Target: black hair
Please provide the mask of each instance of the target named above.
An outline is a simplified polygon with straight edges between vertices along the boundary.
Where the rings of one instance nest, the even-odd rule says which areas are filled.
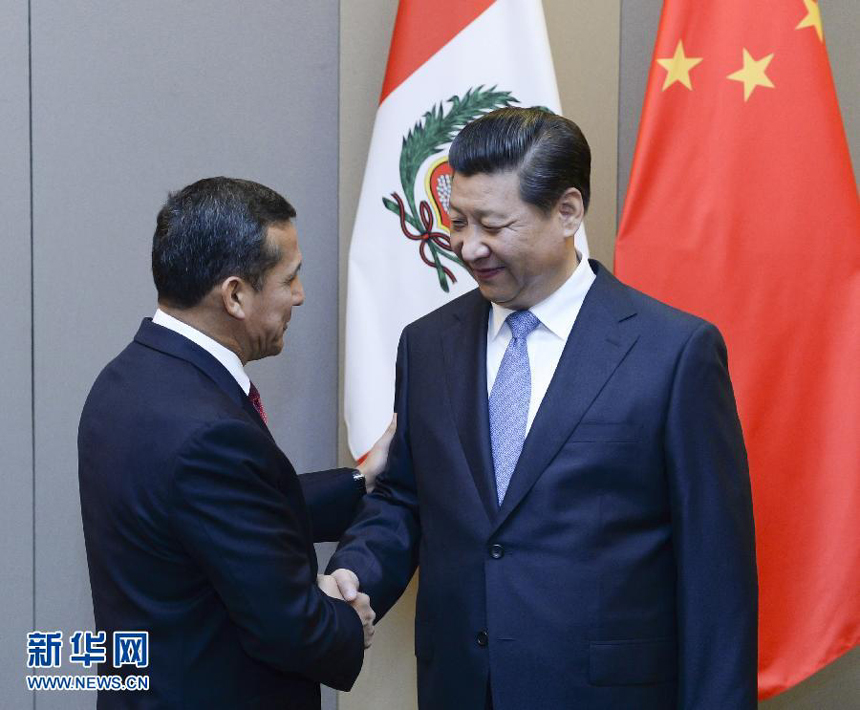
[[[266,243],[266,235],[269,225],[288,222],[296,216],[295,210],[289,202],[274,190],[252,181],[221,177],[214,177],[200,180],[170,195],[158,214],[152,249],[152,272],[159,299],[175,307],[188,308],[197,305],[214,286],[232,275],[240,276],[257,289],[261,289],[264,274],[281,259],[280,250]]]
[[[573,121],[541,108],[506,107],[487,113],[466,125],[455,138],[449,150],[449,162],[455,173],[471,176],[480,173],[493,173],[515,170],[519,178],[519,190],[521,199],[547,213],[553,208],[565,190],[574,186],[582,195],[584,209],[588,208],[590,197],[590,177],[591,155],[589,146],[581,130]]]

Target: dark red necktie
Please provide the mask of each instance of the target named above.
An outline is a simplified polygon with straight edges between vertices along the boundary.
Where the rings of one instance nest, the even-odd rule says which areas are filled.
[[[260,394],[255,385],[251,381],[248,396],[252,404],[257,411],[264,423],[268,424],[267,416],[262,404]]]

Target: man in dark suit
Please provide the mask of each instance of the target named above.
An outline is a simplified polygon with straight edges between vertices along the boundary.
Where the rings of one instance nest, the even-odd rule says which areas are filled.
[[[221,178],[203,179],[170,196],[159,214],[152,248],[152,267],[160,305],[153,319],[145,319],[132,343],[100,373],[85,404],[79,427],[79,475],[83,522],[97,630],[106,631],[108,651],[115,631],[148,631],[149,667],[126,666],[110,654],[101,674],[148,674],[149,691],[99,692],[99,708],[320,708],[320,682],[347,691],[358,675],[375,617],[364,594],[345,604],[331,579],[318,578],[313,541],[336,540],[353,516],[355,506],[384,463],[388,448],[384,436],[360,471],[345,469],[298,476],[268,430],[260,395],[243,369],[246,362],[280,353],[292,310],[305,299],[298,272],[302,262],[290,203],[275,192],[254,182]]]
[[[462,129],[448,154],[454,173],[450,206],[452,246],[478,282],[478,288],[406,327],[398,348],[395,408],[399,420],[388,466],[329,564],[347,600],[361,586],[381,616],[393,605],[420,564],[415,631],[419,704],[422,710],[560,708],[662,710],[736,710],[756,707],[757,590],[752,510],[746,457],[721,336],[713,325],[658,302],[620,283],[599,262],[580,260],[572,240],[589,202],[590,151],[583,135],[573,122],[538,109],[509,108],[489,113]]]

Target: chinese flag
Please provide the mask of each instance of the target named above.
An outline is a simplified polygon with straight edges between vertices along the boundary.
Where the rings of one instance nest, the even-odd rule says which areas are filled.
[[[650,295],[716,323],[727,340],[731,373],[748,450],[755,508],[760,590],[760,698],[767,698],[796,684],[860,642],[860,207],[825,46],[819,9],[815,0],[786,0],[778,2],[666,0],[656,43],[630,183],[616,247],[616,274]]]

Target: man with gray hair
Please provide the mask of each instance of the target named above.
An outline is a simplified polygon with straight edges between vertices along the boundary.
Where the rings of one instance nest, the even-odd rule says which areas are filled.
[[[590,150],[575,123],[540,109],[504,108],[467,124],[452,144],[448,158],[454,170],[450,207],[452,245],[479,287],[404,328],[398,351],[395,407],[399,422],[387,467],[329,565],[346,600],[362,589],[381,616],[393,605],[420,564],[415,630],[419,706],[424,710],[554,708],[664,710],[748,710],[756,707],[757,586],[751,498],[746,456],[722,339],[714,325],[658,302],[616,280],[600,262],[581,260],[573,242],[590,200]]]

